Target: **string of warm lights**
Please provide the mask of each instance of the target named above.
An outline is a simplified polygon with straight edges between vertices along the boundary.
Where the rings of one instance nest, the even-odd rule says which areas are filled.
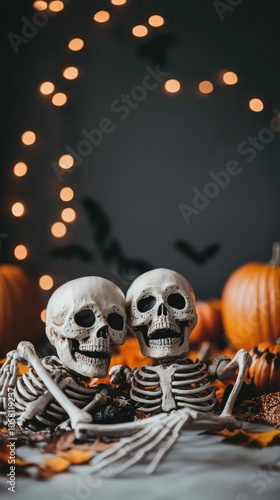
[[[55,222],[51,226],[50,231],[53,237],[58,238],[63,238],[67,232],[67,224],[72,223],[77,219],[76,211],[70,206],[63,208],[60,214],[60,220]],[[63,106],[67,103],[68,99],[67,95],[60,90],[56,91],[55,84],[50,81],[45,81],[40,84],[39,89],[42,96],[51,97],[51,103],[58,107]],[[165,20],[161,15],[153,14],[148,18],[147,23],[136,25],[130,30],[133,36],[140,38],[147,36],[150,32],[151,28],[159,28],[165,24]],[[33,8],[38,11],[42,11],[49,10],[55,13],[62,11],[65,7],[64,2],[59,0],[47,1],[38,0],[33,2]],[[223,85],[232,86],[238,84],[238,75],[232,71],[222,71],[218,77],[218,85],[225,84]],[[182,83],[177,79],[172,78],[165,81],[163,87],[168,94],[176,94],[183,88]],[[197,96],[197,90],[203,95],[211,94],[214,90],[214,85],[210,80],[205,80],[198,83],[194,93]],[[63,170],[71,169],[74,165],[75,161],[73,157],[69,154],[64,154],[59,158],[58,163],[59,167]],[[35,132],[31,130],[26,130],[21,136],[21,141],[25,146],[29,147],[35,144],[37,138]],[[39,278],[39,285],[42,290],[47,291],[51,290],[54,285],[54,280],[52,276],[45,274]],[[64,186],[60,191],[59,195],[62,202],[67,203],[71,202],[74,198],[74,190],[69,186]],[[69,66],[62,71],[62,75],[67,80],[72,81],[79,77],[79,69],[75,66]],[[14,175],[20,178],[25,176],[28,172],[28,165],[23,161],[19,161],[14,165],[13,170]],[[77,52],[83,49],[85,44],[84,40],[76,37],[70,40],[67,45],[68,49],[73,52]],[[28,248],[22,244],[18,244],[14,249],[14,255],[16,259],[21,261],[28,257]],[[16,201],[11,208],[11,212],[14,217],[20,217],[24,216],[26,212],[24,204],[20,201]],[[249,100],[248,105],[249,109],[254,112],[260,112],[264,109],[264,105],[261,99],[255,97]],[[93,15],[93,20],[100,24],[108,22],[111,17],[110,13],[104,10],[100,10]],[[111,4],[115,6],[121,6],[125,4],[127,0],[111,0]],[[41,320],[45,322],[46,309],[41,312]]]
[[[39,1],[34,1],[33,6],[34,9],[38,11],[43,11],[48,9],[51,11],[56,13],[61,11],[64,9],[64,5],[63,1],[57,1],[59,0],[53,1],[52,1],[48,3],[45,1],[37,0]]]

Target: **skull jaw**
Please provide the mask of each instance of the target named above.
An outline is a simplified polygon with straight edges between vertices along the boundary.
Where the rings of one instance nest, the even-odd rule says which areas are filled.
[[[81,375],[85,377],[94,378],[105,378],[107,375],[111,359],[110,355],[106,358],[92,358],[87,361],[75,361],[75,365],[74,371]]]
[[[187,327],[182,334],[182,338],[172,338],[172,334],[168,337],[156,339],[149,338],[145,335],[139,330],[134,331],[139,343],[140,349],[142,354],[153,359],[159,359],[168,358],[179,357],[189,351],[189,333]]]
[[[85,377],[92,378],[102,378],[106,377],[108,372],[111,359],[111,355],[110,351],[105,357],[93,357],[94,358],[85,357],[86,359],[79,357],[76,358],[74,353],[71,351],[70,342],[65,338],[63,342],[55,345],[59,359],[63,365],[76,373]],[[96,356],[99,354],[96,352]]]

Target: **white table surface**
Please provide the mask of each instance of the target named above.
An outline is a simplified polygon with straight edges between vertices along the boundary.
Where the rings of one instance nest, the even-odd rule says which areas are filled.
[[[71,466],[70,471],[56,475],[46,481],[20,477],[16,478],[16,494],[7,491],[6,479],[2,474],[0,484],[1,499],[5,500],[17,497],[22,500],[85,500],[89,499],[116,500],[248,500],[280,500],[280,445],[263,448],[252,448],[222,443],[222,436],[201,434],[195,431],[183,431],[176,444],[166,457],[154,475],[150,476],[145,473],[147,463],[138,464],[118,477],[107,479],[92,474],[90,465]],[[33,460],[37,463],[41,462],[43,456],[38,450],[21,447],[18,451],[18,456],[27,460]],[[273,429],[267,427],[250,424],[245,424],[245,429],[255,431]]]

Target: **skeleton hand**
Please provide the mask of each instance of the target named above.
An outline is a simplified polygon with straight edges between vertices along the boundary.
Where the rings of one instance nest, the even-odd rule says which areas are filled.
[[[173,410],[169,413],[172,414],[177,415],[181,414],[183,418],[184,417],[187,417],[187,422],[189,423],[193,421],[197,420],[202,417],[205,418],[205,414],[196,410],[186,407],[183,408],[178,410]]]
[[[7,353],[6,358],[7,358],[4,364],[0,368],[0,423],[5,423],[6,419],[6,413],[8,406],[8,398],[9,388],[14,388],[16,385],[18,366],[19,357],[17,352],[18,351],[14,350]]]
[[[129,366],[123,365],[115,365],[109,370],[110,382],[114,385],[118,387],[122,385],[131,385],[131,384],[133,377],[133,370],[128,367]]]

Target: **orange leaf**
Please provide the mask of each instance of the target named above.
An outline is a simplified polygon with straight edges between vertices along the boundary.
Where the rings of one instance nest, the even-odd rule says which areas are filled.
[[[265,447],[274,444],[278,444],[280,440],[280,430],[276,430],[265,432],[251,433],[253,432],[247,432],[243,430],[238,430],[230,431],[225,429],[220,431],[214,432],[214,433],[219,435],[224,436],[223,442],[245,446],[250,446]]]
[[[68,469],[69,465],[70,465],[70,461],[64,458],[60,457],[44,457],[44,462],[43,464],[39,466],[39,477],[42,479],[46,479],[58,473],[60,473]]]
[[[58,437],[54,436],[52,440],[45,445],[44,451],[51,453],[57,453],[60,451],[65,451],[72,450],[76,449],[84,451],[98,452],[103,451],[111,447],[117,443],[115,441],[111,442],[108,440],[104,441],[98,438],[95,439],[95,441],[91,442],[76,443],[75,432],[74,430],[68,432],[64,432],[61,436]]]
[[[250,433],[252,440],[256,441],[260,446],[265,447],[269,445],[275,444],[279,444],[280,438],[280,430],[275,430],[273,431],[266,432],[260,433]]]
[[[43,466],[46,465],[46,466],[51,468],[56,472],[61,472],[66,469],[70,465],[70,461],[65,458],[59,457],[44,457],[44,462]]]
[[[72,464],[76,465],[89,462],[92,457],[91,453],[87,451],[75,450],[70,450],[65,452],[59,452],[59,456],[52,457],[48,456],[44,457],[44,463],[39,466],[39,477],[42,479],[47,479],[52,476],[59,473],[66,471]]]
[[[57,454],[61,457],[66,460],[71,464],[75,464],[76,465],[88,462],[90,461],[92,457],[92,453],[89,451],[85,451],[73,449],[66,451],[61,451]]]

